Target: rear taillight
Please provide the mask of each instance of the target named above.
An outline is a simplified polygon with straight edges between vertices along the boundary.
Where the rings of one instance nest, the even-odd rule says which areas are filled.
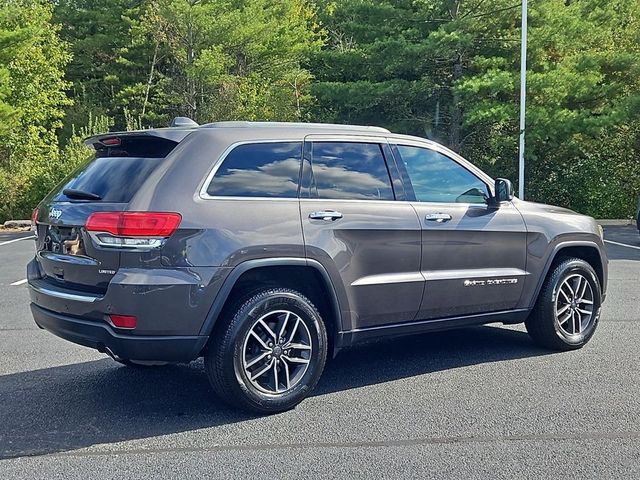
[[[181,221],[181,215],[177,213],[163,212],[95,212],[88,217],[85,227],[97,243],[103,246],[140,248],[152,248],[161,245],[163,240],[171,236],[178,227]]]
[[[32,211],[31,222],[32,226],[34,226],[36,225],[39,212],[39,210],[37,207]]]

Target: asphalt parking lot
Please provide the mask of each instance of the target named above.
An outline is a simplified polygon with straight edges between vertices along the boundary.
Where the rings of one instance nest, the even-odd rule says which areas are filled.
[[[201,362],[144,370],[122,366],[100,353],[68,343],[38,329],[30,318],[24,266],[33,254],[32,239],[9,242],[27,234],[0,235],[0,478],[270,478],[503,478],[640,478],[640,305],[640,237],[635,227],[606,227],[610,259],[610,288],[599,328],[593,340],[581,351],[555,354],[535,347],[521,326],[509,327],[494,325],[393,340],[347,350],[328,365],[316,393],[292,411],[268,417],[249,416],[224,406],[212,396]]]

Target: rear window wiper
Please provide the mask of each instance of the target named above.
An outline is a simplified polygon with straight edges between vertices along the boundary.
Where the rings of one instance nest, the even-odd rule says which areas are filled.
[[[79,199],[96,200],[100,200],[103,198],[99,195],[91,192],[75,189],[68,188],[64,189],[62,193],[69,198]]]

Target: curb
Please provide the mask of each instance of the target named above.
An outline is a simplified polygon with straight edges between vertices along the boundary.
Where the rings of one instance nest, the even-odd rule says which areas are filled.
[[[5,221],[2,227],[6,229],[10,229],[29,228],[31,227],[31,221],[29,220],[7,220],[9,221]]]
[[[597,219],[597,224],[604,226],[636,226],[636,221],[631,219]]]

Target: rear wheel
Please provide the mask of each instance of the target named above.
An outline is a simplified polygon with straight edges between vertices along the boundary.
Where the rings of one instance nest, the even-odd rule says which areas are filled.
[[[283,288],[270,288],[248,294],[237,301],[233,307],[226,309],[206,350],[205,363],[207,375],[217,395],[231,405],[262,413],[275,413],[292,408],[304,399],[316,386],[325,365],[327,353],[327,337],[325,327],[318,311],[311,301],[297,291]]]
[[[525,323],[528,332],[535,342],[544,347],[559,350],[569,350],[581,348],[589,341],[595,332],[599,320],[601,304],[601,292],[599,283],[596,273],[590,265],[582,259],[574,258],[567,258],[556,265],[548,275],[540,293],[533,311]]]

